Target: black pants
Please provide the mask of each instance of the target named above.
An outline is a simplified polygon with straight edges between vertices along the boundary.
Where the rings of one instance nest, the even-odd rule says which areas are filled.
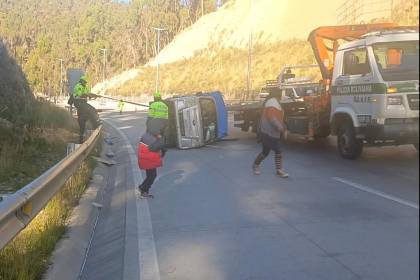
[[[79,116],[78,118],[79,130],[79,140],[81,145],[83,142],[83,136],[85,131],[86,125],[87,120],[86,119]]]
[[[150,169],[146,170],[146,177],[143,182],[139,187],[142,193],[143,192],[149,192],[149,191],[157,176],[157,170],[155,167],[154,169]]]
[[[273,149],[269,147],[263,143],[262,146],[262,151],[257,157],[254,162],[254,165],[259,166],[262,162],[269,154],[271,150],[273,150],[275,154],[274,158],[275,162],[275,167],[277,170],[281,170],[282,168],[282,153],[280,149]]]
[[[83,141],[83,137],[85,130],[86,126],[86,122],[89,121],[91,124],[93,128],[94,128],[98,127],[99,123],[99,117],[94,107],[87,103],[87,101],[85,100],[75,99],[77,100],[73,103],[77,109],[78,119],[80,138],[80,143],[84,142]]]

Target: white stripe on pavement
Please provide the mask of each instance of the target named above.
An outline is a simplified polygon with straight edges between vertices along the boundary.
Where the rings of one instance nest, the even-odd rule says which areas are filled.
[[[137,199],[136,196],[138,237],[139,261],[139,280],[160,280],[160,276],[156,250],[149,206],[147,199]],[[110,121],[107,121],[121,136],[125,143],[125,147],[129,153],[135,192],[137,195],[137,186],[141,183],[142,177],[137,164],[137,157],[133,148],[131,145],[129,140],[125,134],[114,124]]]
[[[415,209],[419,210],[419,205],[416,204],[399,198],[385,193],[365,186],[352,182],[342,178],[336,177],[332,177],[333,180],[340,182],[347,185],[355,188],[381,197],[398,203]]]

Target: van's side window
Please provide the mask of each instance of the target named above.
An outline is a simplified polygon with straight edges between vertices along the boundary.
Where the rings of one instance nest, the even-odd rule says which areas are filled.
[[[367,50],[365,48],[361,48],[359,49],[351,50],[344,53],[344,58],[343,75],[362,75],[367,74],[371,72],[371,70],[369,62]]]

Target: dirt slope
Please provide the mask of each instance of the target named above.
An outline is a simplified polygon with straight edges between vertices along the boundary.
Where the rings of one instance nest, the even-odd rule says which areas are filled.
[[[239,48],[247,48],[249,37],[252,30],[254,44],[269,44],[293,38],[305,39],[312,29],[321,25],[328,25],[335,24],[336,9],[342,1],[338,0],[327,1],[322,0],[232,0],[217,11],[204,16],[193,25],[179,34],[172,42],[162,49],[158,58],[151,60],[146,66],[156,66],[156,59],[162,64],[170,63],[190,58],[203,51],[217,52],[218,48],[234,47]],[[97,92],[111,91],[140,74],[140,71],[127,71],[103,83],[96,85],[93,90]]]

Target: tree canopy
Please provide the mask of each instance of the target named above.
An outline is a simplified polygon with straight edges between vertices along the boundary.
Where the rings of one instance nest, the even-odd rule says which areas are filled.
[[[91,84],[101,80],[103,68],[103,54],[99,49],[107,49],[106,56],[106,77],[116,72],[143,64],[150,58],[156,54],[156,34],[152,27],[162,27],[167,29],[161,37],[161,46],[166,45],[182,30],[194,23],[204,13],[212,12],[221,1],[214,0],[134,0],[127,2],[104,0],[0,0],[0,38],[9,50],[11,54],[22,67],[33,90],[55,96],[60,90],[60,78],[61,72],[60,59],[63,60],[64,68],[86,68]]]

